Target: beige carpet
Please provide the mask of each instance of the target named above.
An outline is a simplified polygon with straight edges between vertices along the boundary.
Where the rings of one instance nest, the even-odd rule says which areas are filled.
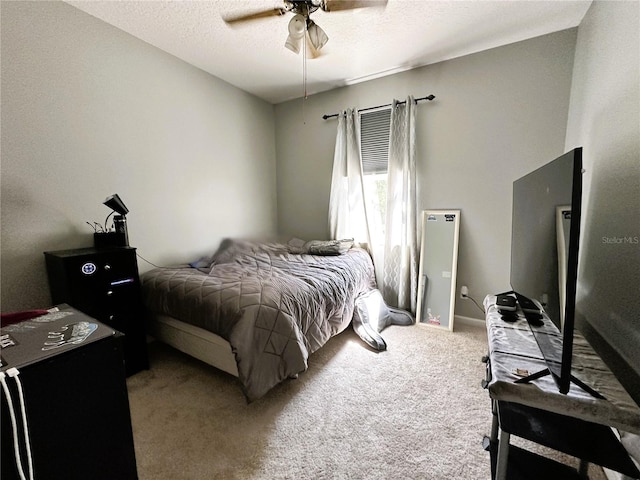
[[[487,392],[479,386],[485,371],[480,359],[487,352],[484,326],[459,324],[453,333],[419,326],[403,327],[391,326],[382,333],[389,346],[386,352],[377,353],[367,348],[350,328],[311,356],[308,371],[282,384],[254,403],[247,404],[235,378],[159,343],[150,344],[151,369],[127,379],[140,480],[181,479],[490,479],[489,456],[481,447],[482,436],[489,433],[491,422],[490,404]],[[596,471],[590,478],[600,478],[601,471]]]

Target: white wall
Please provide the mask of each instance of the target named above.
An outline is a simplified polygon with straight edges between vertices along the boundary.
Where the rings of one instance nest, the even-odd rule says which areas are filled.
[[[626,366],[615,370],[620,374],[636,375],[626,385],[635,384],[635,400],[640,403],[640,2],[607,2],[595,1],[579,26],[565,149],[583,145],[584,169],[583,214],[579,271],[578,300],[577,307],[581,328],[590,333],[589,325],[612,346],[611,352],[601,351],[603,355],[615,354],[619,359],[608,358],[609,362],[621,360]]]
[[[1,222],[2,312],[50,305],[42,251],[92,246],[92,230],[84,221],[103,222],[110,210],[101,204],[109,194],[118,193],[130,210],[128,221],[130,242],[142,256],[159,265],[192,260],[203,254],[212,253],[223,236],[274,235],[276,227],[275,152],[273,106],[242,91],[64,3],[60,2],[1,2],[1,23],[2,100],[1,109]],[[144,262],[138,262],[142,271],[150,267]]]
[[[306,101],[298,100],[276,105],[276,139],[278,178],[278,222],[280,232],[307,239],[328,237],[327,215],[336,124],[335,119],[325,121],[321,117],[349,107],[366,107],[389,103],[393,97],[403,99],[409,94],[419,97],[435,94],[437,100],[419,104],[417,118],[417,145],[419,196],[419,209],[461,209],[458,285],[469,285],[470,295],[480,302],[487,293],[496,293],[509,289],[511,213],[511,192],[513,180],[562,154],[564,149],[576,30],[572,29],[467,56],[380,79],[311,96]],[[484,316],[471,302],[458,300],[455,311],[457,315],[479,318]]]

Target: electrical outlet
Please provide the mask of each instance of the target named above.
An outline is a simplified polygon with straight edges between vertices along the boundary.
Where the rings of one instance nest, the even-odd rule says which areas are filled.
[[[464,299],[468,298],[468,287],[465,285],[461,287],[460,292],[460,296],[463,300]]]

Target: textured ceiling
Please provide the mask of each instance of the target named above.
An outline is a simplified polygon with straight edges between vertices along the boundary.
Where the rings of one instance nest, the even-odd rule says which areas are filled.
[[[319,57],[306,61],[307,93],[311,94],[472,53],[577,26],[591,4],[591,0],[445,1],[413,0],[389,0],[386,8],[370,8],[326,13],[320,10],[312,14],[312,18],[330,37]],[[231,27],[222,20],[223,16],[270,9],[283,4],[275,0],[134,1],[116,0],[68,1],[68,3],[128,33],[271,103],[276,103],[303,96],[303,57],[284,48],[291,14],[252,21]]]

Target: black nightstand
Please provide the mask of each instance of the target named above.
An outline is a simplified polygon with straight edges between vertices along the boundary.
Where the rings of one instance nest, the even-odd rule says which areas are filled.
[[[125,334],[124,343],[124,350],[126,373],[130,375],[149,367],[148,361],[143,307],[141,302],[139,277],[136,256],[136,249],[131,247],[111,247],[107,248],[89,248],[44,252],[53,304],[66,303]]]

